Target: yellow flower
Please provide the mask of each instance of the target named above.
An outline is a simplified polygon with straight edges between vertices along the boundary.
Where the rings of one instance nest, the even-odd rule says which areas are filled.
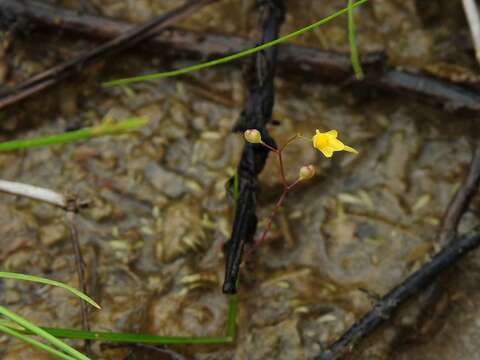
[[[337,138],[338,134],[336,130],[331,130],[327,132],[322,133],[317,129],[315,134],[312,139],[313,143],[313,147],[317,149],[322,152],[324,156],[328,158],[332,157],[333,153],[336,151],[346,151],[354,153],[358,153],[358,151],[344,144],[339,140]]]

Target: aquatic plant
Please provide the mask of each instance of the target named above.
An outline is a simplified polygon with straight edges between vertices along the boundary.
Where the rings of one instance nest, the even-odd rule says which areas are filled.
[[[29,323],[24,319],[0,306],[0,313],[7,317],[16,324],[0,322],[0,330],[62,359],[88,359],[84,356],[55,338],[64,338],[131,343],[156,344],[220,344],[234,342],[236,333],[236,320],[238,305],[238,295],[228,295],[228,311],[226,323],[226,333],[222,336],[160,336],[141,334],[91,331],[83,330],[52,328],[41,328]],[[333,14],[305,27],[274,40],[232,55],[199,64],[176,70],[110,81],[103,85],[106,87],[131,84],[137,82],[164,78],[176,76],[236,60],[277,45],[317,28],[342,15],[348,13],[348,27],[352,64],[356,78],[361,78],[363,75],[356,45],[353,17],[353,9],[365,4],[369,0],[360,0],[356,2],[349,0],[348,6]],[[47,137],[29,140],[16,140],[0,144],[0,151],[8,151],[70,142],[104,135],[121,133],[138,128],[147,122],[143,119],[131,119],[127,122],[118,124],[103,124],[99,126]],[[276,211],[281,207],[287,195],[298,183],[312,178],[315,174],[315,168],[311,165],[301,166],[298,172],[298,177],[293,183],[288,183],[285,177],[282,152],[291,142],[302,137],[296,135],[289,140],[279,150],[262,142],[259,130],[251,129],[249,133],[244,133],[247,141],[263,145],[276,154],[279,161],[280,171],[280,176],[284,185],[284,190],[269,220],[269,224],[260,238],[257,245],[265,239]],[[325,156],[330,157],[334,151],[345,151],[356,152],[354,149],[343,144],[331,132],[324,134],[318,133],[312,137],[313,146],[322,152]],[[50,342],[63,352],[57,350],[50,346],[43,344],[28,336],[28,334],[35,334]],[[234,200],[238,200],[239,192],[238,176],[234,176]],[[61,284],[50,281],[50,285],[61,286]],[[43,283],[47,283],[48,279],[43,279]],[[65,289],[74,292],[65,285]],[[76,295],[81,296],[77,291]]]

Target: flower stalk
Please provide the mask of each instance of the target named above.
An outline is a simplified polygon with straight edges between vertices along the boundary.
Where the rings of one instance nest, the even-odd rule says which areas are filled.
[[[285,169],[282,155],[285,148],[298,139],[303,137],[299,134],[297,134],[288,139],[287,142],[280,147],[276,148],[264,142],[261,137],[261,133],[256,129],[249,129],[244,132],[244,137],[247,142],[254,144],[258,144],[266,148],[276,155],[278,163],[281,181],[283,185],[283,191],[279,199],[275,205],[268,219],[267,225],[259,239],[255,241],[255,246],[246,255],[250,255],[256,247],[264,243],[272,225],[274,217],[282,206],[288,194],[302,181],[308,180],[314,177],[315,173],[315,169],[313,165],[308,165],[302,166],[299,170],[298,177],[294,182],[289,183],[285,175]],[[317,128],[315,135],[312,138],[312,146],[323,154],[326,158],[331,158],[334,152],[341,151],[345,151],[358,154],[358,151],[337,139],[338,135],[337,130],[331,130],[322,134]]]

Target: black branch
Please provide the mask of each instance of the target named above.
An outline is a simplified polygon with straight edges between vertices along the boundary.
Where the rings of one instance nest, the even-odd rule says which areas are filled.
[[[358,321],[338,340],[330,346],[328,350],[316,358],[316,360],[331,360],[336,359],[352,349],[353,345],[358,341],[364,338],[382,323],[391,317],[392,313],[401,304],[414,295],[420,292],[436,278],[440,273],[449,268],[461,258],[469,252],[477,248],[480,244],[480,228],[477,228],[467,234],[455,240],[445,247],[429,262],[388,293],[378,301],[370,312],[369,312]]]
[[[359,86],[364,86],[415,99],[420,102],[430,104],[448,111],[459,111],[474,114],[480,113],[480,93],[476,89],[419,72],[400,70],[388,66],[386,57],[380,53],[364,54],[361,60],[367,75],[364,80],[354,83]],[[82,14],[72,11],[30,0],[0,0],[0,21],[2,17],[10,19],[21,18],[30,24],[56,29],[60,29],[76,34],[86,36],[94,40],[111,40],[135,26],[131,24],[98,16]],[[251,46],[250,40],[241,37],[210,33],[204,33],[175,28],[169,28],[148,39],[148,45],[142,49],[163,55],[169,54],[208,59],[224,56],[241,51]],[[278,45],[279,51],[278,63],[283,75],[301,75],[305,79],[337,83],[349,82],[352,78],[350,55],[287,44]],[[0,95],[0,108],[12,103],[2,104],[2,98]],[[230,64],[237,65],[238,61]]]
[[[316,360],[329,360],[337,358],[352,348],[357,341],[365,337],[384,321],[390,318],[392,312],[411,296],[421,292],[418,301],[419,305],[423,310],[420,314],[428,314],[428,307],[432,307],[432,303],[438,296],[438,292],[442,290],[434,280],[442,271],[449,268],[465,254],[479,246],[480,242],[480,227],[459,239],[455,238],[457,234],[457,228],[470,203],[477,192],[480,179],[480,146],[477,142],[468,173],[461,186],[453,197],[446,210],[437,238],[437,243],[443,247],[442,251],[437,254],[432,260],[424,265],[417,271],[383,297],[373,308],[370,312],[352,326],[341,338],[331,345],[325,353],[319,356]]]
[[[244,246],[248,242],[252,243],[257,224],[256,210],[257,176],[263,170],[269,151],[261,145],[245,143],[242,155],[237,171],[239,189],[234,221],[231,237],[225,245],[225,278],[222,291],[229,294],[236,293],[238,275],[240,268]],[[272,47],[253,55],[250,59],[246,73],[247,97],[246,103],[239,120],[235,126],[233,131],[242,132],[248,129],[256,129],[260,131],[264,142],[274,147],[277,146],[266,129],[266,124],[271,120],[274,102],[274,80],[276,69],[278,47]],[[262,37],[260,44],[276,39],[279,35],[279,29],[284,20],[285,8],[282,0],[258,0],[262,14]]]
[[[106,57],[122,51],[146,40],[167,27],[181,20],[190,15],[201,7],[218,0],[196,0],[194,1],[189,1],[167,13],[157,17],[141,25],[129,28],[124,32],[119,33],[109,41],[91,50],[81,54],[76,57],[43,72],[29,79],[12,89],[3,89],[0,93],[0,109],[29,97],[45,89],[50,87],[71,76],[79,73],[88,66]],[[10,14],[14,13],[23,14],[27,9],[23,2],[7,0],[0,0],[0,19],[2,16],[3,12]]]

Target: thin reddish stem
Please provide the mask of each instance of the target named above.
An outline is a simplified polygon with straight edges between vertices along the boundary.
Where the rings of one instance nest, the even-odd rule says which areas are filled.
[[[297,134],[295,135],[289,139],[287,141],[280,149],[279,151],[282,152],[286,147],[287,146],[292,142],[301,136],[298,135],[300,134]]]
[[[277,152],[277,153],[279,164],[281,179],[284,186],[284,191],[288,189],[289,185],[288,184],[285,176],[283,163],[282,154],[283,146],[282,149]]]
[[[262,145],[271,151],[275,153],[278,153],[278,150],[275,148],[263,142],[261,142]]]
[[[287,191],[291,191],[294,187],[302,181],[302,179],[301,178],[297,178],[294,182],[287,187]]]
[[[261,144],[276,154],[278,160],[280,172],[281,179],[283,186],[283,190],[282,194],[276,204],[269,217],[267,225],[263,232],[261,237],[255,243],[255,247],[261,245],[265,240],[268,233],[271,229],[274,217],[278,211],[282,206],[287,194],[301,181],[300,177],[291,184],[288,184],[285,174],[283,161],[282,154],[283,150],[292,142],[300,137],[302,137],[297,134],[290,138],[283,146],[278,149],[276,149],[271,146],[267,144],[262,142]],[[246,255],[245,260],[253,251],[253,247]]]
[[[273,221],[273,219],[277,212],[281,207],[282,206],[287,194],[288,194],[288,190],[285,189],[281,196],[277,202],[270,216],[268,221],[267,226],[263,232],[261,238],[257,241],[255,245],[258,246],[262,243],[263,243],[267,235],[271,228]]]

